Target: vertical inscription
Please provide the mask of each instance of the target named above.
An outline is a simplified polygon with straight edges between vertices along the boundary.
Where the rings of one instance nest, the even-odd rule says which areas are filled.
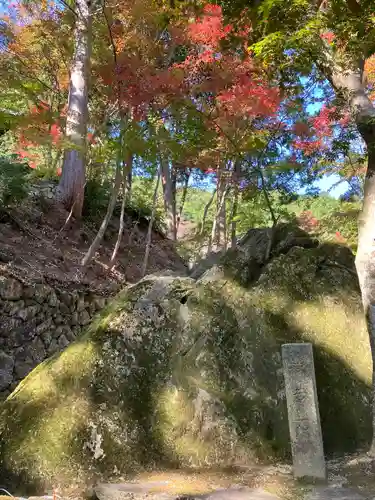
[[[306,477],[320,479],[326,479],[326,469],[316,387],[315,374],[312,345],[308,343],[301,343],[297,344],[286,344],[282,346],[282,355],[288,413],[289,426],[294,472],[295,477]]]

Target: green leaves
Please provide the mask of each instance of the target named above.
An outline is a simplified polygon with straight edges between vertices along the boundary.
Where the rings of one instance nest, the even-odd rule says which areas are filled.
[[[253,43],[250,48],[254,55],[266,63],[271,63],[274,61],[275,57],[279,58],[284,49],[286,43],[286,39],[285,35],[281,31],[277,31],[267,35],[263,38],[257,42]]]
[[[13,204],[21,202],[26,196],[28,191],[27,189],[29,169],[26,165],[15,161],[13,157],[8,157],[0,156],[0,207],[6,207]]]

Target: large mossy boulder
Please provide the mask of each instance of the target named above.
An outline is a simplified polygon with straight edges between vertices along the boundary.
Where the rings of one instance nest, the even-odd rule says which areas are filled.
[[[197,281],[170,276],[151,276],[123,291],[89,327],[84,335],[62,353],[42,363],[23,381],[0,409],[0,481],[8,485],[7,478],[38,489],[50,485],[87,484],[96,479],[109,479],[145,468],[194,466],[200,467],[248,464],[260,459],[288,458],[290,451],[285,395],[280,353],[281,343],[311,341],[314,347],[316,373],[325,449],[327,453],[349,450],[367,443],[371,431],[370,398],[371,365],[368,339],[362,317],[360,297],[351,252],[344,247],[323,245],[316,248],[294,247],[272,258],[263,268],[257,281],[246,285],[230,266]]]

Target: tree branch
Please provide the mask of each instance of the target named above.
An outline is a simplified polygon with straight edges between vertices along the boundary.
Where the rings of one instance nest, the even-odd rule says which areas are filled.
[[[59,0],[71,13],[78,18],[79,17],[77,12],[64,0]]]

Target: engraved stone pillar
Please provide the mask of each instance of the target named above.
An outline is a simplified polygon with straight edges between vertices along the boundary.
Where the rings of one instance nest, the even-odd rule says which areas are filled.
[[[326,470],[322,436],[318,404],[312,345],[308,342],[282,345],[282,355],[286,394],[294,473],[295,477],[299,478],[326,479]]]

